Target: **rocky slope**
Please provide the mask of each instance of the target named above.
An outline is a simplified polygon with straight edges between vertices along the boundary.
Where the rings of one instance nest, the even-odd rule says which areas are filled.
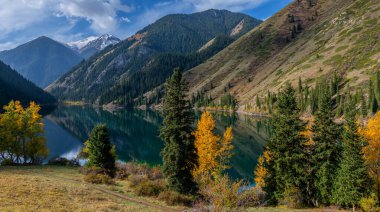
[[[380,69],[380,1],[374,0],[297,0],[292,3],[259,26],[251,31],[204,63],[187,72],[185,76],[191,87],[190,93],[202,92],[216,100],[227,93],[235,94],[242,108],[246,104],[255,104],[254,97],[258,95],[264,97],[268,90],[277,92],[280,87],[288,80],[295,85],[300,78],[310,86],[313,86],[318,78],[331,75],[335,72],[344,77],[347,87],[360,86],[364,85],[373,72]]]

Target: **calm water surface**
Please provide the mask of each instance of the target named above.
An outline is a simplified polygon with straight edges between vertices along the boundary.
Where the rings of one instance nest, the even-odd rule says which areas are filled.
[[[160,152],[163,147],[163,143],[159,137],[159,128],[162,122],[162,118],[159,113],[154,111],[130,110],[123,110],[115,112],[111,112],[96,108],[76,106],[60,106],[44,118],[46,137],[49,150],[49,155],[48,159],[55,157],[64,157],[70,159],[75,158],[78,152],[82,147],[93,127],[100,123],[104,123],[109,127],[111,140],[116,147],[118,159],[125,162],[132,161],[157,165],[162,164]],[[216,121],[216,131],[221,134],[227,126],[232,126],[234,135],[234,152],[231,162],[231,169],[227,171],[233,178],[238,179],[243,178],[252,180],[253,176],[253,171],[256,165],[258,157],[262,154],[268,133],[269,133],[268,120],[257,119],[244,115],[222,113],[216,112],[214,114]]]

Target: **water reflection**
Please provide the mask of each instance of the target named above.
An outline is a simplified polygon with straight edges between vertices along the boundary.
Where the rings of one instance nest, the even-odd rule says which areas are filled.
[[[68,158],[73,158],[83,145],[93,127],[100,123],[106,124],[110,128],[111,142],[115,144],[118,157],[119,160],[126,161],[144,162],[153,165],[161,164],[160,152],[163,146],[163,142],[159,139],[159,128],[162,122],[162,118],[159,113],[154,111],[130,110],[123,110],[115,112],[106,111],[89,107],[72,106],[68,107],[60,106],[53,112],[45,117],[44,121],[47,140],[50,153],[49,158],[56,156],[62,156]],[[216,112],[214,114],[216,121],[216,132],[221,133],[229,126],[233,126],[234,139],[233,142],[235,148],[231,163],[232,168],[228,171],[233,178],[244,178],[252,180],[254,167],[256,166],[257,158],[262,154],[265,143],[265,139],[270,131],[268,121],[257,119],[244,115],[231,114]],[[200,113],[195,113],[198,118]]]

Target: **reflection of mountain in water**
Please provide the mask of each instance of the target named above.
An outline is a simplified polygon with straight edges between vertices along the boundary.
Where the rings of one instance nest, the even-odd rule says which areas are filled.
[[[47,117],[51,120],[64,128],[74,136],[79,141],[83,143],[88,137],[91,130],[96,124],[103,123],[109,127],[112,141],[116,147],[119,160],[145,162],[153,165],[161,163],[160,152],[163,146],[163,144],[159,137],[159,129],[162,119],[158,112],[152,111],[130,110],[123,110],[112,113],[104,110],[87,107],[71,106],[73,107],[60,107]],[[235,147],[233,157],[231,161],[232,168],[229,172],[233,178],[244,178],[252,180],[253,176],[253,171],[257,162],[258,156],[262,154],[265,142],[265,138],[268,133],[268,128],[265,120],[261,121],[244,115],[234,115],[223,113],[214,113],[216,120],[216,131],[221,134],[227,126],[233,125],[234,138],[233,143]],[[57,132],[55,136],[59,139],[61,133]],[[55,139],[51,135],[47,139]],[[199,112],[196,117],[199,117]]]
[[[89,107],[60,107],[49,116],[50,118],[76,136],[79,140],[83,142],[88,139],[88,136],[94,126],[101,123],[106,124],[110,131],[111,141],[115,144],[119,161],[131,161],[135,160],[141,162],[145,162],[151,164],[159,164],[161,159],[159,154],[163,145],[161,141],[158,137],[159,126],[161,122],[160,116],[156,113],[151,111],[129,110],[124,110],[112,113],[98,109],[94,109]]]

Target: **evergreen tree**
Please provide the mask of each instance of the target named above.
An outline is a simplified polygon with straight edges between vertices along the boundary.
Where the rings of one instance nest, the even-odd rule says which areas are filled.
[[[261,110],[261,103],[259,98],[257,94],[256,97],[256,106],[258,110]]]
[[[341,128],[334,122],[333,101],[327,88],[320,93],[318,110],[315,116],[315,123],[312,128],[313,135],[312,139],[315,142],[313,152],[313,161],[314,185],[317,191],[316,196],[317,203],[328,205],[330,201],[330,196],[334,178],[339,164],[340,152],[340,144],[341,136],[340,134]]]
[[[367,104],[364,94],[363,96],[362,94],[361,99],[361,109],[360,107],[361,111],[361,115],[364,117],[366,117],[368,115]]]
[[[289,83],[287,83],[286,87],[279,93],[274,116],[273,133],[268,143],[268,146],[272,156],[271,162],[268,168],[270,179],[266,179],[267,184],[264,189],[268,192],[270,201],[275,203],[283,198],[286,191],[288,190],[297,189],[306,194],[305,187],[307,167],[305,163],[308,157],[304,147],[306,139],[301,134],[305,129],[305,123],[299,119],[299,115],[300,111],[297,105],[296,97],[296,93]]]
[[[92,131],[89,139],[86,143],[86,147],[88,154],[88,166],[98,167],[105,171],[109,176],[114,176],[116,168],[115,167],[115,155],[113,147],[110,142],[109,135],[109,131],[105,125],[97,125]]]
[[[160,136],[163,140],[165,144],[164,148],[161,153],[163,158],[163,172],[167,180],[169,188],[180,193],[192,193],[196,191],[197,187],[192,175],[192,172],[197,165],[198,160],[194,143],[194,137],[192,134],[193,129],[192,125],[194,121],[194,117],[191,111],[189,102],[185,98],[185,96],[187,89],[181,73],[179,69],[175,69],[173,74],[167,81],[165,86],[166,90],[163,106],[163,124],[160,131]]]
[[[345,129],[343,135],[343,151],[342,160],[337,175],[334,185],[333,198],[333,202],[340,205],[345,206],[351,206],[355,207],[359,203],[360,199],[368,194],[370,185],[370,181],[364,163],[363,155],[362,151],[363,143],[362,139],[358,132],[358,127],[355,116],[356,114],[355,107],[352,103],[348,107],[347,113],[345,115],[345,122],[346,120]]]

